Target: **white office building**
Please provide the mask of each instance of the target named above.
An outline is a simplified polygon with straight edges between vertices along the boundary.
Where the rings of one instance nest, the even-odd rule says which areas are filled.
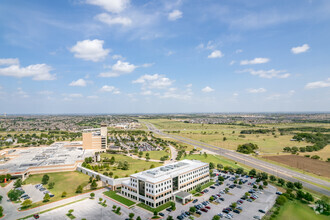
[[[131,175],[129,180],[122,182],[121,194],[131,199],[142,202],[152,207],[156,207],[165,203],[171,200],[179,200],[183,203],[186,203],[191,198],[191,194],[186,192],[193,190],[197,185],[209,182],[209,165],[210,164],[195,160],[183,160],[172,164],[159,167]]]

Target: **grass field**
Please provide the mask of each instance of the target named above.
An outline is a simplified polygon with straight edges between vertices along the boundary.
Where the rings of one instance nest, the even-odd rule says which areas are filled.
[[[209,163],[212,162],[216,165],[219,163],[223,165],[224,166],[230,166],[234,168],[235,169],[241,167],[249,170],[249,168],[237,163],[234,161],[227,159],[224,158],[218,155],[214,155],[208,154],[206,158],[204,155],[194,154],[192,155],[188,155],[185,157],[180,158],[183,159],[190,159],[199,160],[203,162]]]
[[[158,208],[153,208],[143,203],[140,203],[136,205],[151,212],[158,211],[156,212],[160,212],[165,209],[171,206],[171,202],[168,202],[164,204],[157,207]]]
[[[136,203],[132,201],[119,195],[114,191],[106,191],[108,192],[104,192],[104,196],[105,195],[125,205],[129,207],[130,206],[134,205]]]
[[[312,208],[298,201],[288,201],[282,208],[281,206],[280,212],[275,219],[276,220],[288,219],[291,220],[327,220],[330,218],[329,217],[322,215],[317,215],[312,209]]]
[[[119,154],[111,154],[105,153],[101,154],[102,159],[103,158],[111,158],[112,156],[114,157],[116,162],[122,161],[121,162],[127,161],[129,165],[129,170],[114,169],[112,166],[109,171],[106,172],[113,172],[113,177],[118,176],[119,178],[128,176],[135,173],[136,172],[140,172],[145,170],[150,169],[150,166],[153,165],[156,167],[160,166],[164,163],[152,162],[147,162],[144,160],[134,159],[128,156],[123,155]],[[104,171],[98,171],[102,173]]]
[[[201,188],[203,190],[214,184],[214,183],[216,183],[211,181],[207,183],[202,185]],[[191,194],[195,194],[196,192],[196,190],[194,189],[190,191]]]
[[[320,124],[299,124],[295,123],[287,124],[268,124],[258,125],[255,127],[251,127],[236,125],[210,124],[199,124],[185,123],[180,121],[165,119],[152,119],[147,121],[153,124],[158,128],[171,132],[172,131],[180,131],[180,134],[176,133],[174,134],[189,138],[220,147],[233,150],[236,150],[238,145],[250,142],[257,144],[261,153],[280,153],[285,146],[291,147],[295,146],[300,147],[310,145],[308,142],[300,142],[290,141],[294,135],[290,134],[280,135],[277,130],[273,136],[271,133],[265,134],[244,134],[245,137],[240,136],[241,130],[256,129],[264,128],[269,129],[275,128],[296,127],[325,127],[328,125]],[[226,137],[226,142],[222,139]],[[202,132],[207,132],[203,134]]]
[[[164,151],[146,151],[148,152],[143,152],[143,157],[145,157],[146,153],[149,153],[149,156],[151,159],[160,160],[160,158],[164,156],[169,156],[170,158],[170,153],[168,153]]]
[[[81,173],[79,172],[61,172],[57,173],[52,173],[46,174],[50,177],[49,182],[55,182],[55,185],[53,189],[48,189],[47,185],[46,188],[55,196],[50,199],[50,202],[56,201],[64,198],[61,197],[63,191],[67,192],[67,197],[69,197],[77,195],[75,192],[78,186],[81,185],[84,187],[88,184],[89,180],[89,176]],[[30,175],[26,180],[26,184],[37,184],[41,183],[42,178],[44,174],[33,174],[35,175]],[[31,207],[35,207],[44,204],[46,204],[42,202],[36,202],[38,203],[34,203]]]

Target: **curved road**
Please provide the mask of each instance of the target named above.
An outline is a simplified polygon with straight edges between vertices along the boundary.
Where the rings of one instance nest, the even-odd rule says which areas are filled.
[[[152,124],[147,122],[145,123],[149,130],[157,134],[170,138],[174,139],[181,142],[214,152],[220,155],[246,165],[254,168],[268,173],[281,178],[294,182],[298,180],[302,183],[304,187],[320,193],[324,195],[330,196],[330,191],[316,185],[311,184],[310,182],[328,187],[330,188],[330,182],[323,180],[307,175],[276,165],[254,158],[250,156],[241,154],[234,151],[225,149],[212,145],[204,143],[184,137],[167,134],[164,133],[158,129]]]

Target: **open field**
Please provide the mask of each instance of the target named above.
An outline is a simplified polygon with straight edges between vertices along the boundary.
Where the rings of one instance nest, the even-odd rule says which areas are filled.
[[[112,172],[114,177],[117,176],[120,178],[128,176],[137,172],[140,172],[145,170],[150,169],[150,166],[153,165],[156,167],[160,166],[164,163],[151,162],[147,162],[144,160],[134,159],[128,156],[123,155],[119,154],[115,154],[103,153],[101,155],[102,158],[109,158],[114,157],[116,162],[122,161],[121,162],[127,161],[129,165],[129,169],[128,170],[124,170],[118,169],[112,167],[111,166],[109,171],[107,169],[107,172]]]
[[[50,202],[56,201],[64,198],[60,197],[64,191],[67,193],[67,197],[69,197],[77,195],[75,192],[78,186],[81,185],[84,187],[88,185],[89,180],[89,176],[76,171],[74,172],[66,172],[52,173],[46,174],[50,177],[48,183],[53,182],[55,182],[54,188],[49,190],[47,184],[45,187],[55,196],[50,199]],[[36,175],[31,175],[25,180],[26,184],[33,184],[33,185],[41,183],[44,174],[34,174]],[[38,202],[31,206],[33,207],[38,206],[44,204],[43,202]]]
[[[164,151],[144,151],[143,154],[142,158],[143,157],[145,158],[146,157],[146,153],[149,153],[149,156],[151,159],[160,160],[160,158],[164,156],[169,156],[170,158],[170,153],[168,153]]]
[[[300,151],[299,155],[309,155],[311,156],[316,155],[321,156],[319,157],[323,159],[322,160],[326,161],[328,157],[329,159],[330,157],[330,145],[327,145],[327,146],[320,150],[319,151],[309,152],[301,153]]]
[[[278,162],[283,164],[303,170],[307,171],[308,172],[316,174],[321,176],[330,177],[330,171],[329,173],[330,167],[330,163],[305,157],[296,155],[284,155],[280,156],[270,156],[264,157],[264,158]]]
[[[284,147],[294,147],[292,146],[301,147],[306,146],[311,144],[303,141],[299,142],[291,141],[293,134],[287,133],[282,135],[276,129],[274,134],[270,133],[262,134],[246,134],[242,135],[239,133],[243,130],[258,129],[264,129],[296,127],[329,127],[325,124],[298,123],[278,124],[268,124],[258,125],[254,127],[250,126],[215,124],[199,124],[185,123],[180,121],[165,119],[153,119],[151,120],[144,120],[153,124],[158,128],[162,129],[166,132],[200,141],[227,149],[236,150],[238,145],[250,142],[257,144],[261,153],[268,154],[281,152]]]
[[[298,201],[288,201],[283,207],[282,205],[280,212],[275,218],[275,220],[289,219],[292,220],[324,220],[329,219],[329,217],[322,215],[317,215],[312,209],[312,208]]]
[[[104,192],[104,196],[105,195],[125,205],[129,207],[130,206],[134,205],[136,203],[132,201],[119,195],[114,191],[106,191],[108,192]]]

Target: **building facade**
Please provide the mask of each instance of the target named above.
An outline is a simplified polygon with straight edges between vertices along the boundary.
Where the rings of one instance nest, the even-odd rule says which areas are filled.
[[[121,192],[124,196],[143,203],[152,207],[157,207],[171,200],[182,199],[180,195],[185,195],[190,191],[197,187],[197,185],[206,183],[210,181],[209,170],[209,165],[210,164],[195,160],[184,160],[172,164],[159,167],[138,173],[131,175],[129,180],[122,182]],[[185,204],[185,198],[181,201]]]
[[[82,133],[83,139],[83,148],[86,149],[105,150],[107,147],[107,125],[103,124],[102,123],[101,128],[85,129],[83,131],[83,135]]]

